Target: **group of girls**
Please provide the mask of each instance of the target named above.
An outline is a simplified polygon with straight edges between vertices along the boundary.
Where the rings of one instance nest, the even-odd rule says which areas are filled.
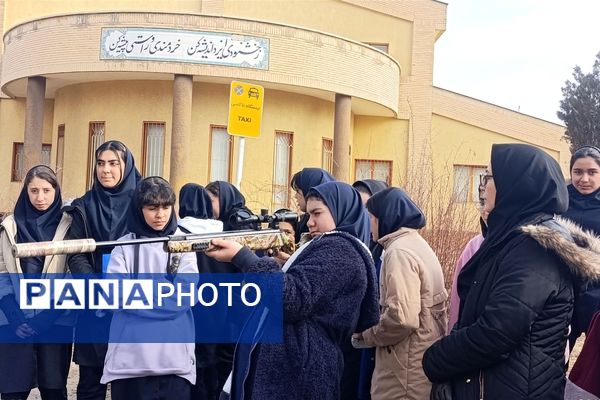
[[[110,241],[131,236],[142,237],[173,235],[178,227],[173,210],[175,195],[167,181],[156,177],[142,179],[135,165],[133,155],[120,141],[108,141],[95,151],[95,168],[92,187],[86,194],[64,207],[56,175],[48,166],[39,165],[28,171],[13,213],[2,220],[0,244],[0,333],[3,342],[0,346],[0,399],[27,399],[32,388],[38,387],[43,399],[67,399],[66,385],[72,356],[79,366],[78,399],[106,399],[107,382],[111,381],[112,398],[132,398],[134,392],[139,399],[154,391],[171,391],[163,380],[154,382],[135,381],[136,372],[122,373],[126,363],[107,363],[116,352],[107,345],[112,319],[112,313],[99,313],[92,310],[60,314],[20,309],[18,302],[19,278],[24,275],[44,278],[50,274],[63,274],[68,270],[75,275],[123,272],[130,265],[122,260],[131,258],[132,245],[100,249],[92,253],[22,258],[12,257],[12,246],[17,243],[70,239],[92,238],[97,241]],[[225,182],[213,182],[205,189],[200,187],[200,203],[192,185],[183,188],[180,202],[181,232],[197,231],[216,232],[233,228],[229,225],[230,215],[235,209],[244,207],[244,198],[233,186]],[[214,364],[225,363],[222,382],[215,380],[214,386],[222,385],[230,370],[233,351],[230,344],[227,351],[216,352],[216,356],[201,352],[205,359],[199,366],[212,372]],[[197,272],[197,264],[205,272],[233,271],[227,264],[214,262],[184,262],[190,257],[186,255],[178,263],[181,273],[187,269]],[[135,349],[135,353],[145,355],[156,353],[156,358],[142,360],[139,369],[147,361],[158,375],[177,357],[168,357],[146,349]],[[153,261],[144,265],[164,265],[168,262],[159,262],[158,257],[167,257],[167,253],[144,244],[139,254]],[[71,337],[75,335],[74,353],[72,343],[57,344],[36,343],[36,337]],[[196,370],[190,371],[188,359],[186,371],[179,374],[192,384],[195,380]],[[204,219],[203,224],[194,224],[193,219]],[[125,360],[139,365],[141,359]],[[177,386],[177,380],[168,384]]]
[[[113,398],[215,399],[222,395],[237,399],[427,399],[431,395],[433,399],[516,398],[561,399],[565,387],[564,351],[576,293],[578,311],[585,310],[585,294],[596,288],[587,282],[600,277],[594,236],[554,216],[561,213],[587,228],[594,228],[581,211],[593,210],[600,185],[594,178],[600,169],[600,150],[591,147],[574,154],[571,164],[572,182],[568,189],[557,163],[543,151],[526,145],[493,145],[488,173],[483,178],[485,209],[488,215],[486,237],[457,277],[458,312],[450,333],[445,337],[448,319],[443,274],[436,256],[417,231],[425,226],[425,215],[403,190],[366,179],[351,186],[338,181],[320,168],[306,168],[294,175],[291,183],[304,216],[293,229],[299,248],[292,256],[260,257],[233,241],[214,239],[206,254],[169,255],[158,245],[120,246],[85,254],[14,259],[10,250],[15,243],[85,238],[101,241],[242,229],[230,217],[245,207],[243,194],[226,182],[212,182],[204,188],[190,183],[180,191],[179,224],[174,213],[175,194],[166,180],[156,177],[141,179],[130,151],[120,142],[110,141],[97,148],[93,187],[64,210],[56,176],[50,168],[38,165],[28,172],[13,215],[3,219],[0,241],[0,334],[19,344],[0,344],[0,398],[26,400],[31,389],[38,386],[43,399],[65,399],[72,345],[35,343],[35,336],[47,331],[67,332],[75,327],[75,336],[95,334],[95,343],[76,343],[73,358],[81,370],[76,396],[80,399],[104,399],[109,381]],[[283,281],[283,339],[281,343],[195,345],[191,343],[106,343],[117,325],[132,330],[156,330],[159,326],[193,330],[195,310],[175,308],[166,314],[81,312],[75,321],[72,314],[53,315],[21,309],[18,304],[18,276],[25,273],[43,277],[51,273],[107,273],[168,272],[175,264],[182,278],[208,272],[281,274]],[[195,319],[196,330],[209,322]]]

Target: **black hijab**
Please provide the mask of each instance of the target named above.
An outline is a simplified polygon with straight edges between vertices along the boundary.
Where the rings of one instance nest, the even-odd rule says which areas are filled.
[[[569,195],[569,207],[567,211],[563,216],[575,222],[584,228],[592,230],[596,235],[600,235],[600,189],[597,190],[589,194],[582,194],[571,184],[567,187]]]
[[[62,216],[61,208],[62,202],[60,187],[57,185],[55,189],[55,196],[53,202],[47,210],[41,211],[37,210],[30,201],[26,184],[24,185],[14,208],[14,218],[17,228],[16,243],[24,243],[44,241],[51,241],[54,237],[57,228]],[[29,257],[20,259],[21,267],[24,273],[40,273],[43,269],[44,257]],[[43,167],[47,168],[49,173],[55,175],[53,170],[45,166],[36,166],[31,169]]]
[[[224,231],[238,230],[241,228],[236,225],[231,223],[230,218],[234,214],[239,210],[243,208],[245,209],[245,198],[237,188],[228,182],[222,181],[216,181],[219,187],[219,220],[223,222],[224,227]]]
[[[380,180],[370,179],[366,179],[362,180],[355,181],[352,186],[356,188],[362,187],[366,188],[371,196],[381,191],[385,190],[388,186],[386,182]]]
[[[533,146],[521,144],[496,144],[492,146],[491,163],[493,178],[496,189],[495,205],[488,217],[488,229],[487,234],[480,248],[466,264],[459,275],[458,282],[458,291],[461,302],[459,314],[462,314],[463,304],[479,266],[493,254],[500,249],[507,238],[521,226],[528,224],[536,224],[552,218],[554,214],[563,214],[568,208],[568,195],[566,185],[560,168],[557,162],[545,152]]]
[[[346,232],[359,239],[367,246],[370,241],[370,223],[367,211],[363,205],[359,193],[353,187],[345,183],[337,181],[332,181],[317,186],[310,189],[305,197],[308,198],[312,194],[318,195],[329,209],[336,225],[336,230]]]
[[[303,169],[296,175],[294,180],[294,184],[297,188],[301,189],[305,197],[311,188],[327,182],[335,181],[335,178],[326,171],[320,168],[308,167]]]
[[[563,214],[568,208],[568,194],[564,178],[558,163],[544,151],[533,146],[521,144],[496,144],[492,146],[491,159],[492,172],[496,191],[495,205],[488,217],[488,232],[486,239],[488,245],[499,241],[518,227],[536,220],[550,218],[555,214]]]
[[[426,220],[422,212],[405,192],[398,188],[391,187],[377,193],[372,196],[367,202],[367,208],[371,214],[378,218],[378,236],[381,238],[404,227],[406,228],[419,229],[425,226]]]
[[[201,219],[209,219],[213,218],[213,213],[211,200],[205,188],[200,185],[193,183],[188,183],[182,187],[179,193],[179,218],[191,217]]]
[[[103,187],[97,178],[96,167],[94,167],[93,180],[94,178],[93,186],[82,198],[84,203],[89,230],[96,241],[115,240],[127,233],[127,215],[132,194],[141,178],[141,176],[135,166],[134,158],[131,152],[121,142],[113,141],[103,143],[98,149],[96,154],[104,150],[100,150],[105,146],[115,142],[121,145],[126,149],[124,154],[125,164],[122,178],[118,185],[113,188],[109,189]]]
[[[148,189],[148,180],[161,180],[166,185],[170,187],[169,183],[161,177],[147,177],[139,183],[134,192],[128,209],[127,220],[127,227],[129,232],[133,233],[138,237],[146,237],[150,238],[157,237],[163,237],[174,234],[177,228],[177,218],[173,209],[170,218],[168,222],[162,230],[158,231],[155,230],[146,223],[142,210],[143,206],[140,200],[142,196],[142,192]]]

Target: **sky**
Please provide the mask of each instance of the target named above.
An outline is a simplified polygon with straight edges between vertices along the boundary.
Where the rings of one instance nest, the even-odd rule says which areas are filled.
[[[434,85],[452,91],[552,122],[563,124],[556,115],[562,95],[561,89],[567,80],[572,80],[573,68],[578,64],[584,73],[590,72],[597,53],[600,52],[600,32],[598,20],[600,13],[600,0],[448,0],[446,32],[435,42]]]

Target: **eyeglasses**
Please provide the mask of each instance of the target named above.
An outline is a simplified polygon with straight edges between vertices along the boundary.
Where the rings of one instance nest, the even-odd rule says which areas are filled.
[[[481,174],[480,175],[480,185],[483,187],[485,187],[490,180],[493,179],[493,175],[488,173],[483,173]]]

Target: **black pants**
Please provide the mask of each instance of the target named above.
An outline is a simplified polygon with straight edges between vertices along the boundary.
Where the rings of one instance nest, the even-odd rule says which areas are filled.
[[[174,400],[189,399],[191,394],[191,383],[185,379],[175,375],[164,375],[162,376],[154,376],[115,380],[111,382],[111,400]]]
[[[105,400],[107,388],[108,387],[100,382],[103,372],[103,367],[89,366],[85,366],[79,365],[79,371],[80,375],[77,387],[77,400]]]
[[[49,389],[39,388],[42,400],[67,400],[67,393],[66,389]],[[24,391],[26,392],[8,393],[3,393],[0,395],[0,399],[5,400],[25,400],[29,397],[30,391]]]
[[[203,368],[197,368],[197,374],[196,383],[192,388],[192,393],[191,400],[218,400],[222,388],[218,386],[218,376],[216,366],[210,366]]]

